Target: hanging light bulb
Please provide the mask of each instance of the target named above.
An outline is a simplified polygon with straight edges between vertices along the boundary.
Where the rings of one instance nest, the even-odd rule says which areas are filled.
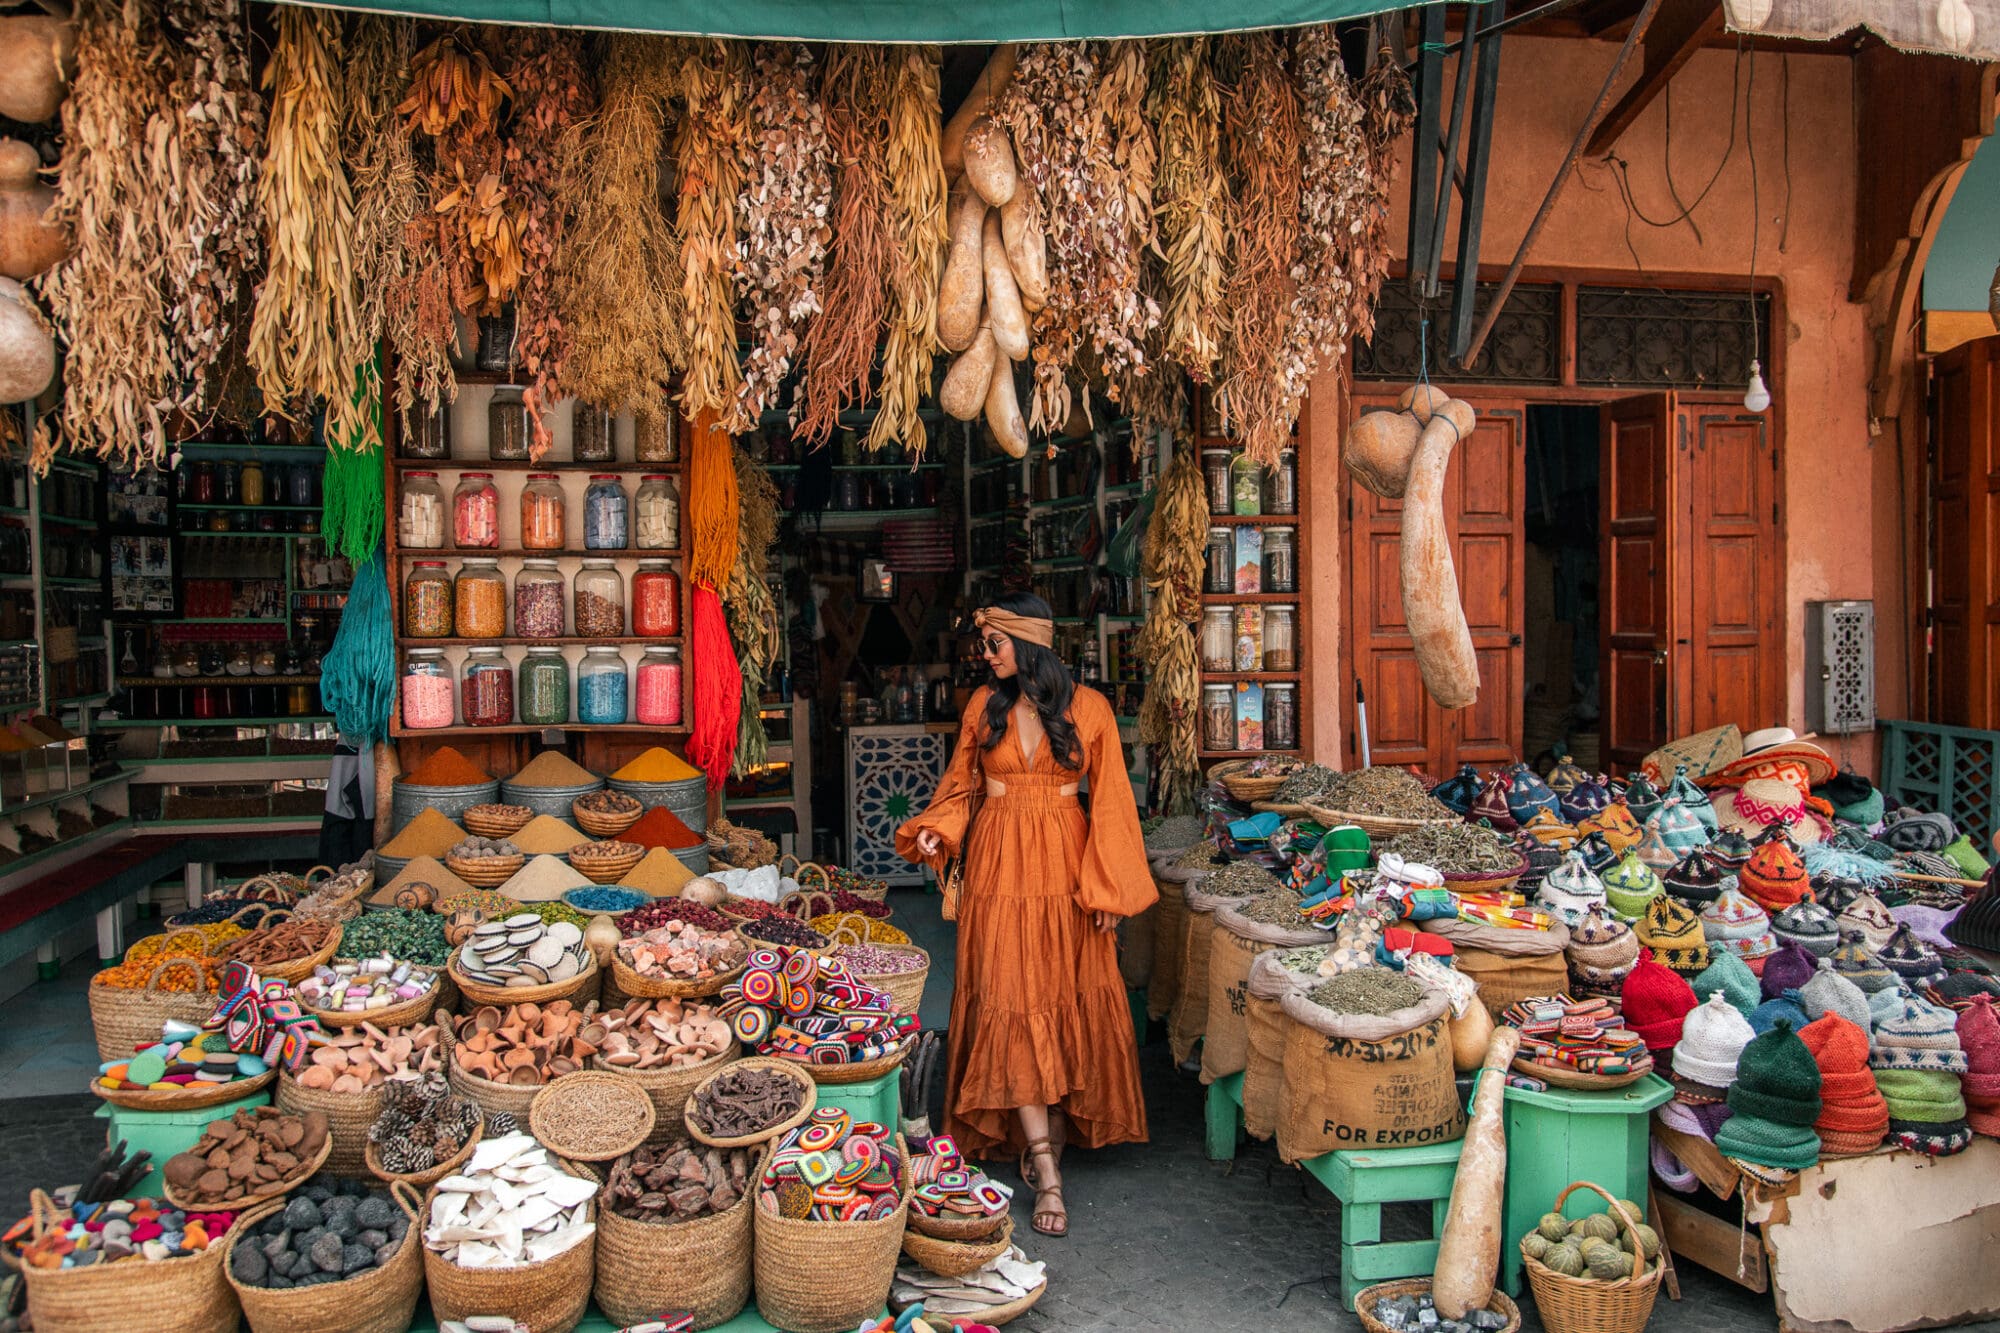
[[[1759,361],[1752,359],[1752,371],[1743,400],[1744,409],[1754,413],[1761,413],[1769,408],[1771,401],[1770,394],[1761,373],[1761,366]]]

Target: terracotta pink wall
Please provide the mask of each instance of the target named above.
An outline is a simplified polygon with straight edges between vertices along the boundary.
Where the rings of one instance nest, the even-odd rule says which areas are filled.
[[[1893,507],[1875,504],[1878,486],[1893,486],[1894,462],[1874,457],[1867,408],[1867,342],[1863,308],[1847,300],[1856,185],[1851,64],[1843,57],[1762,54],[1739,67],[1732,51],[1707,50],[1696,54],[1671,83],[1673,179],[1681,199],[1692,204],[1728,153],[1720,175],[1692,213],[1701,235],[1685,224],[1660,230],[1629,216],[1610,163],[1586,158],[1546,224],[1528,261],[1534,267],[1620,270],[1640,284],[1648,272],[1712,276],[1714,288],[1743,287],[1750,269],[1753,217],[1757,219],[1758,273],[1781,280],[1784,298],[1783,372],[1769,383],[1784,429],[1784,504],[1787,559],[1782,645],[1789,683],[1787,723],[1804,731],[1804,602],[1829,598],[1876,598],[1883,710],[1902,697]],[[1484,265],[1505,268],[1616,55],[1615,43],[1507,38],[1484,226]],[[1668,98],[1662,94],[1612,147],[1625,163],[1636,210],[1662,221],[1680,212],[1666,181]],[[1324,461],[1339,432],[1337,393],[1329,381],[1315,397],[1309,424]],[[1315,747],[1329,761],[1341,754],[1335,691],[1321,689]],[[1334,578],[1337,529],[1330,515],[1318,526],[1321,579]],[[1316,616],[1316,660],[1334,661],[1339,616]],[[1399,172],[1393,234],[1402,246],[1407,176]],[[1338,589],[1321,586],[1322,606],[1338,607]],[[1873,746],[1855,744],[1854,761],[1867,767]],[[1737,94],[1734,150],[1730,150],[1732,85]]]

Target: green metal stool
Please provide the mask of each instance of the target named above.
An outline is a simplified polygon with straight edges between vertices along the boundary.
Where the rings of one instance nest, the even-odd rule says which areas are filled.
[[[817,1106],[836,1106],[848,1112],[857,1122],[870,1121],[895,1129],[900,1123],[900,1069],[893,1069],[873,1079],[863,1082],[843,1084],[822,1083],[817,1086]]]

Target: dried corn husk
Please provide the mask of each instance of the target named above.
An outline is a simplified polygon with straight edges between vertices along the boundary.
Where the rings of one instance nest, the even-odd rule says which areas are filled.
[[[695,41],[681,69],[686,108],[678,129],[676,155],[679,167],[679,211],[677,221],[688,339],[681,399],[688,417],[710,413],[722,418],[733,412],[742,377],[736,355],[734,270],[737,250],[741,144],[748,131],[749,61],[744,43],[719,39]]]
[[[603,103],[596,120],[572,127],[562,151],[568,169],[562,191],[575,208],[567,242],[558,256],[558,307],[565,313],[572,342],[564,385],[580,398],[611,411],[653,412],[666,401],[670,381],[687,356],[687,324],[678,239],[661,203],[660,174],[672,97],[679,85],[687,44],[676,38],[619,33],[609,38],[602,68]]]
[[[755,47],[753,91],[749,104],[749,132],[739,143],[741,233],[736,241],[735,282],[743,300],[751,338],[729,428],[740,433],[755,427],[764,411],[774,406],[806,330],[822,308],[820,290],[831,233],[833,166],[821,108],[812,91],[816,60],[810,45],[794,42],[764,42]]]
[[[763,765],[768,755],[768,739],[759,714],[760,696],[781,646],[781,635],[775,602],[769,587],[770,550],[776,537],[779,495],[765,468],[739,449],[733,455],[737,482],[739,526],[736,558],[723,598],[725,616],[743,678],[743,708],[731,772],[739,776]]]
[[[429,139],[434,163],[432,182],[440,258],[449,266],[453,307],[467,315],[496,315],[518,286],[522,268],[517,204],[503,178],[505,148],[498,128],[512,90],[477,44],[476,30],[444,32],[412,59],[410,92],[398,106],[411,131]]]
[[[1157,127],[1159,150],[1158,186],[1160,233],[1165,255],[1164,350],[1197,383],[1208,383],[1220,351],[1226,259],[1225,219],[1229,210],[1228,185],[1219,161],[1221,102],[1210,66],[1212,38],[1190,37],[1163,41],[1158,59],[1164,67],[1149,109]]]
[[[897,440],[921,457],[927,445],[927,432],[917,408],[931,387],[934,358],[942,350],[936,332],[937,293],[946,253],[946,186],[940,154],[939,48],[928,44],[893,48],[889,52],[892,82],[889,141],[882,157],[887,178],[888,218],[900,262],[890,271],[894,300],[883,358],[879,408],[866,442],[871,451]]]

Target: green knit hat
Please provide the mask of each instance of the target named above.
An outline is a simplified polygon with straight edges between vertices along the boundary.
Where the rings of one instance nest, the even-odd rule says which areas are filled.
[[[1711,949],[1711,965],[1694,978],[1692,986],[1698,998],[1703,1000],[1720,990],[1725,999],[1747,1019],[1761,1001],[1758,979],[1744,960],[1735,953],[1720,949]]]
[[[1796,1034],[1790,1021],[1781,1017],[1746,1046],[1738,1060],[1738,1078],[1730,1087],[1726,1099],[1734,1112],[1782,1124],[1810,1127],[1821,1116],[1821,1074],[1810,1050]]]
[[[1626,853],[1619,863],[1601,877],[1607,903],[1613,913],[1622,921],[1631,923],[1643,915],[1650,901],[1663,892],[1661,883],[1654,870],[1643,861],[1636,849]]]
[[[1964,1119],[1966,1112],[1959,1076],[1945,1072],[1901,1069],[1879,1069],[1874,1071],[1878,1088],[1888,1104],[1890,1119],[1938,1123]]]
[[[1714,1137],[1715,1147],[1727,1157],[1757,1166],[1795,1172],[1809,1169],[1818,1161],[1822,1145],[1817,1134],[1809,1127],[1771,1121],[1738,1111],[1720,1126]]]

